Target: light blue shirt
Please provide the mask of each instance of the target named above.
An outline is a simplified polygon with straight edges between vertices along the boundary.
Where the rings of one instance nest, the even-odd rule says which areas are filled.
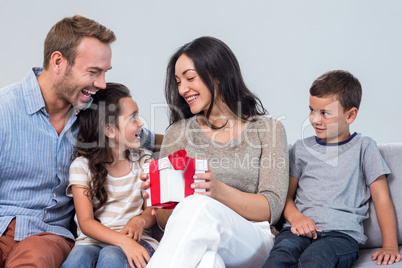
[[[16,217],[15,241],[19,241],[29,236],[43,232],[48,232],[74,239],[73,234],[69,231],[73,210],[73,203],[71,198],[66,196],[66,188],[69,182],[68,172],[75,143],[79,128],[75,109],[71,109],[70,116],[63,130],[59,135],[51,124],[49,118],[37,79],[42,72],[42,68],[33,68],[21,82],[11,85],[0,90],[0,235],[2,235],[13,218]],[[142,135],[145,144],[152,150],[154,145],[154,134],[145,128]]]

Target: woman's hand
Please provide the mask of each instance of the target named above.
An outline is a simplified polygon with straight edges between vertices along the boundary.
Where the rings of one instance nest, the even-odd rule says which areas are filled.
[[[141,239],[144,227],[146,223],[144,219],[139,216],[135,216],[137,217],[134,217],[124,226],[120,232],[123,234],[124,234],[136,241],[139,242]]]
[[[128,238],[121,242],[120,248],[122,249],[126,256],[129,264],[131,268],[145,268],[150,259],[150,257],[148,253],[145,248],[140,245],[135,241],[134,240],[127,237]]]
[[[221,191],[222,183],[217,180],[213,172],[208,168],[208,171],[204,173],[200,173],[193,176],[194,180],[205,180],[205,182],[194,182],[189,186],[193,189],[205,189],[205,192],[197,192],[197,194],[199,194],[206,195],[215,199],[217,199],[220,195]]]

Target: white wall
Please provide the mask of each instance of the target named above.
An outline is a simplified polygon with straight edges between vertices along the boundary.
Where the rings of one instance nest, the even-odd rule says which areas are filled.
[[[214,36],[227,43],[238,57],[247,84],[261,99],[271,114],[281,118],[287,130],[289,143],[293,143],[302,135],[304,122],[308,119],[308,91],[313,80],[326,71],[334,69],[346,69],[358,77],[363,86],[363,98],[358,118],[352,126],[352,131],[358,131],[371,136],[380,143],[393,142],[402,142],[400,116],[402,53],[402,2],[398,0],[377,1],[371,0],[339,0],[335,1],[315,0],[271,1],[241,0],[154,0],[150,1],[138,0],[58,0],[0,0],[0,87],[19,81],[33,66],[42,66],[43,42],[48,30],[62,17],[80,14],[96,20],[115,31],[118,40],[113,44],[113,70],[108,73],[107,80],[126,84],[131,90],[149,127],[163,133],[168,124],[165,108],[154,108],[165,103],[163,93],[166,64],[172,53],[180,46],[202,35]],[[306,127],[305,135],[314,134],[310,127]]]

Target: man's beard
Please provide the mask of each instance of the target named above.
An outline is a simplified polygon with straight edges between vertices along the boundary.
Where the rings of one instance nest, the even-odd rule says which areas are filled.
[[[74,80],[72,74],[71,67],[68,67],[68,68],[64,76],[61,81],[59,81],[55,84],[56,94],[58,98],[70,104],[75,108],[78,104],[77,92],[79,95],[80,93],[79,89],[78,91],[78,86],[74,84]],[[76,107],[79,108],[81,107]]]

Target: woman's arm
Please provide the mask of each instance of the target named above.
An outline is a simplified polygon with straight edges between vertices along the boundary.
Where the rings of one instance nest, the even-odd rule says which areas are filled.
[[[224,204],[246,219],[256,221],[268,221],[270,217],[270,206],[267,200],[263,195],[244,192],[218,181],[212,171],[209,170],[205,173],[197,174],[195,178],[198,179],[205,180],[205,182],[193,183],[191,187],[197,188],[206,189],[206,192],[200,192],[200,194],[209,196]]]
[[[208,191],[200,194],[209,195],[229,207],[248,220],[259,221],[269,221],[274,224],[279,218],[282,212],[284,205],[288,188],[289,173],[287,143],[285,130],[282,124],[273,118],[268,120],[261,120],[260,125],[262,140],[258,146],[262,146],[262,151],[260,159],[258,186],[257,194],[244,192],[229,186],[217,180],[211,170],[203,174],[197,174],[197,179],[205,179],[206,183],[194,183],[194,188],[204,188]],[[267,161],[271,163],[267,168]]]

